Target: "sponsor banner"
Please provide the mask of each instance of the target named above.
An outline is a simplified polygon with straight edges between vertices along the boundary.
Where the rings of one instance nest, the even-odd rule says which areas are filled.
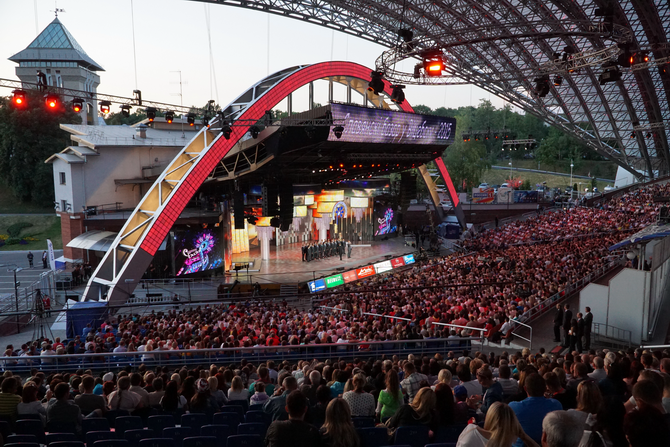
[[[539,197],[538,191],[518,191],[514,190],[514,203],[536,203],[538,200],[538,195]]]
[[[344,280],[342,274],[337,274],[339,275],[335,275],[328,277],[325,278],[325,284],[327,288],[331,288],[344,284]]]
[[[497,200],[498,203],[513,203],[513,189],[508,187],[502,187],[498,189]]]
[[[323,279],[319,279],[317,280],[308,282],[308,286],[311,293],[312,293],[327,289],[325,283]]]
[[[415,262],[414,255],[412,254],[407,255],[403,256],[403,259],[406,265],[412,264]]]
[[[356,274],[356,270],[353,270],[343,273],[343,276],[342,274],[345,283],[349,283],[357,280],[358,278]]]
[[[52,271],[56,271],[56,266],[54,250],[52,242],[50,239],[47,239],[48,253],[48,260],[49,266]]]
[[[370,265],[356,270],[356,274],[359,279],[361,279],[375,274],[375,269],[373,265]]]
[[[472,188],[472,203],[493,203],[495,199],[495,192],[493,188]]]
[[[377,274],[392,270],[393,268],[390,261],[384,261],[373,265]]]
[[[397,268],[401,267],[405,265],[405,263],[402,257],[401,257],[390,260],[391,264],[394,269]]]

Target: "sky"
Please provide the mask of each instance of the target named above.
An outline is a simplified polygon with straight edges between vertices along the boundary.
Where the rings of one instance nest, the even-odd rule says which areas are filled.
[[[203,106],[210,98],[225,106],[266,75],[292,66],[332,60],[348,60],[373,68],[375,60],[386,48],[368,41],[297,20],[234,7],[183,0],[58,0],[59,18],[90,57],[105,69],[100,75],[99,93],[131,97],[133,89],[140,88],[143,98],[165,103]],[[27,47],[38,34],[54,19],[55,0],[0,0],[0,78],[16,80],[15,63],[6,59]],[[502,100],[477,87],[462,86],[408,86],[405,91],[408,102],[413,105],[424,104],[432,108],[477,105],[481,99],[489,99],[497,109],[505,104]],[[0,95],[10,95],[9,88]],[[182,80],[180,97],[180,75]]]

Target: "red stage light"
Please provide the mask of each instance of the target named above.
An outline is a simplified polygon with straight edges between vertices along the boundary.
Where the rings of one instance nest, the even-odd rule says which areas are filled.
[[[47,94],[45,97],[45,103],[47,107],[51,109],[55,109],[58,105],[58,97],[52,94]]]
[[[25,106],[26,102],[26,92],[22,90],[18,89],[12,92],[13,94],[12,103],[17,107],[21,107]]]

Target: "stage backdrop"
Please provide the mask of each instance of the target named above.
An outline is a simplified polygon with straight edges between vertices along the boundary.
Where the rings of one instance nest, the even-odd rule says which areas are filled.
[[[175,231],[174,241],[175,245],[175,266],[176,276],[180,276],[208,271],[221,267],[223,264],[224,247],[221,228],[213,227],[211,228],[206,228],[179,230]]]

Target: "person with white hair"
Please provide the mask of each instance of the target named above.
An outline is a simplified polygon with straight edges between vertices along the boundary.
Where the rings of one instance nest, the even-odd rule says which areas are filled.
[[[575,429],[578,424],[577,419],[567,411],[560,410],[548,413],[543,420],[542,425],[542,436],[541,443],[542,447],[578,447],[582,439],[583,434],[583,430]]]

